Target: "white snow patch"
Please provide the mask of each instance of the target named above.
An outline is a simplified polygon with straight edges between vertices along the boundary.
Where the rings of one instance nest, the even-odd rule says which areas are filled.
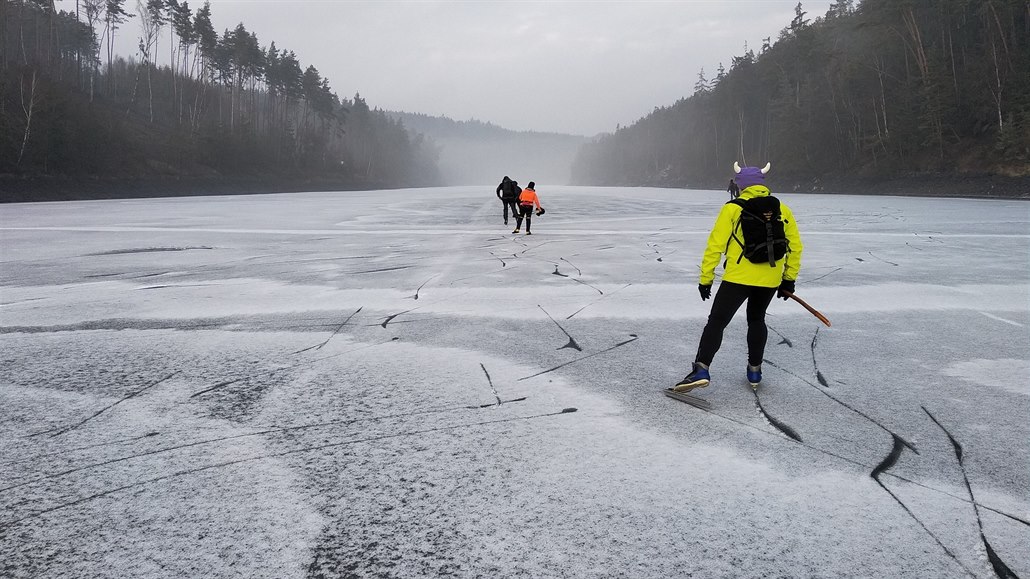
[[[1030,361],[1018,359],[987,359],[979,358],[955,363],[941,370],[942,375],[962,379],[983,386],[991,388],[1001,388],[1017,394],[1030,395],[1030,382],[1027,378],[1030,373]]]

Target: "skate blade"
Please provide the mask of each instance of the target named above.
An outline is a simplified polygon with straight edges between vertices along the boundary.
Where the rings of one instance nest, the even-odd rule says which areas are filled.
[[[684,393],[678,392],[670,388],[663,390],[663,392],[666,396],[707,411],[712,409],[711,403],[704,399],[699,397]]]

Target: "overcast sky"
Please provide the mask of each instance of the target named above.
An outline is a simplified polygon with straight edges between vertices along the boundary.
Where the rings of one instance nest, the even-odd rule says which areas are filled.
[[[295,51],[303,67],[314,65],[340,96],[349,97],[358,91],[372,107],[492,122],[505,128],[592,135],[632,123],[654,109],[692,94],[700,69],[711,79],[720,62],[728,67],[733,56],[743,54],[745,43],[757,52],[765,36],[774,40],[793,17],[797,0],[563,1],[467,1],[211,0],[212,20],[218,33],[241,22],[266,46],[274,41],[279,48]],[[121,29],[120,54],[135,52],[138,17]],[[809,19],[824,15],[831,1],[802,2]],[[59,0],[58,9],[74,10],[75,0]],[[126,10],[135,13],[137,0],[126,0]],[[189,2],[194,11],[203,5],[202,0]]]

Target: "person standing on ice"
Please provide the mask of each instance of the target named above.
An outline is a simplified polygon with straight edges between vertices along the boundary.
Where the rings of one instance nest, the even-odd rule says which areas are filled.
[[[700,341],[691,372],[671,389],[684,392],[709,385],[710,379],[709,368],[721,344],[724,330],[742,304],[746,301],[748,359],[746,373],[747,380],[756,388],[761,381],[761,366],[767,339],[766,312],[774,296],[787,300],[787,292],[793,293],[800,266],[803,247],[795,220],[790,208],[771,195],[763,180],[771,166],[742,168],[735,162],[733,167],[736,174],[735,181],[741,189],[739,198],[724,204],[709,235],[703,257],[698,288],[702,301],[710,299],[716,268],[725,253],[725,269]],[[781,254],[775,256],[772,247],[760,247],[757,255],[745,257],[745,244],[751,247],[751,237],[745,241],[744,229],[757,222],[765,240],[765,231],[772,231],[765,223],[782,222]]]
[[[732,178],[728,185],[727,191],[730,195],[731,200],[738,198],[740,194],[740,189],[736,182]]]
[[[526,188],[522,190],[519,196],[519,203],[521,211],[521,217],[516,228],[512,233],[519,233],[521,228],[521,221],[524,220],[526,225],[526,235],[531,235],[531,219],[533,215],[534,206],[536,207],[537,215],[541,215],[545,212],[541,206],[535,190],[535,182],[531,181]]]
[[[517,205],[520,190],[517,185],[517,182],[512,180],[506,174],[498,186],[496,190],[497,197],[502,201],[503,211],[503,221],[506,226],[508,223],[508,212],[510,207],[513,216],[520,225],[521,219]]]

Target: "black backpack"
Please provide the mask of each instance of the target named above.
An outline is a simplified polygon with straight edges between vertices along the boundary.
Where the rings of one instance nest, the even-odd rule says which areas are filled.
[[[755,264],[768,263],[772,268],[788,251],[789,245],[785,235],[784,224],[780,210],[780,201],[771,195],[744,200],[739,198],[728,202],[740,206],[742,210],[738,224],[731,236],[742,246],[743,251],[738,261],[745,257]],[[742,234],[743,240],[737,237],[738,228]]]
[[[503,183],[502,186],[502,199],[517,199],[520,189],[516,184],[516,182],[510,180]]]

